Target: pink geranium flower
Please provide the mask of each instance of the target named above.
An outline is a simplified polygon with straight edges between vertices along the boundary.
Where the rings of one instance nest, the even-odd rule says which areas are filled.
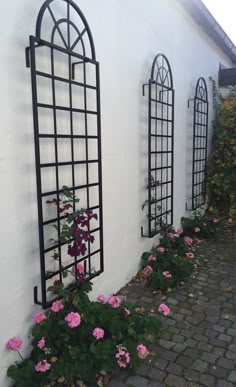
[[[165,248],[163,247],[158,247],[157,250],[159,253],[164,253],[165,252]]]
[[[152,256],[149,256],[148,261],[156,261],[156,257],[154,255],[150,255]]]
[[[7,348],[11,350],[18,351],[20,350],[23,342],[21,338],[17,337],[12,337],[14,338],[9,339],[6,345]]]
[[[154,270],[153,269],[150,265],[147,266],[143,269],[145,270],[143,270],[146,275],[147,275]]]
[[[193,230],[197,233],[201,231],[199,227],[197,227]]]
[[[127,316],[131,314],[130,310],[126,308],[124,308],[123,313],[126,317]]]
[[[194,254],[192,252],[188,252],[185,254],[188,259],[193,259],[194,258]]]
[[[103,295],[101,295],[97,297],[97,301],[100,302],[105,302],[106,301],[106,297]]]
[[[48,371],[51,367],[51,365],[46,361],[48,360],[43,360],[39,362],[35,365],[35,370],[38,372],[44,372]]]
[[[214,217],[212,221],[214,222],[212,223],[218,223],[219,221],[219,219],[215,217],[215,219]]]
[[[192,238],[191,238],[187,236],[184,237],[184,242],[187,244],[192,244],[193,241]]]
[[[165,278],[168,279],[172,278],[172,274],[167,271],[165,271],[162,273]]]
[[[119,296],[110,296],[107,301],[113,308],[118,308],[120,306],[121,302],[121,300]]]
[[[75,265],[72,267],[72,271],[74,275],[75,273],[76,271],[77,273],[78,274],[83,274],[84,272],[84,266],[81,264],[79,263]]]
[[[74,312],[70,312],[65,318],[65,321],[67,321],[70,328],[74,328],[80,325],[81,321],[81,317],[78,313]]]
[[[177,232],[179,235],[183,233],[183,229],[182,228],[178,228],[177,231]]]
[[[173,233],[168,233],[167,236],[171,239],[173,239],[175,236],[175,234]]]
[[[51,310],[56,313],[59,312],[59,311],[64,309],[64,305],[62,304],[61,300],[56,300],[58,301],[54,301],[51,307]]]
[[[126,368],[128,364],[130,361],[130,354],[123,349],[120,349],[116,354],[115,356],[117,360],[118,358],[117,362],[120,368]]]
[[[34,323],[39,324],[48,318],[46,317],[45,313],[41,312],[38,313],[33,316],[33,319]]]
[[[37,348],[43,349],[45,346],[45,339],[43,336],[38,342],[37,346],[39,347]]]
[[[139,344],[136,349],[137,349],[139,355],[143,356],[144,355],[147,353],[147,349],[146,346],[142,345],[144,344]]]
[[[160,304],[158,310],[160,312],[165,316],[167,316],[170,312],[170,310],[168,306],[164,304]]]
[[[95,328],[93,331],[93,336],[98,340],[103,338],[104,336],[104,330],[100,328]]]

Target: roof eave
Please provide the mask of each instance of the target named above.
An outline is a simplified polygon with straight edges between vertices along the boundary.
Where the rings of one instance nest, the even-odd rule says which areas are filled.
[[[186,10],[195,20],[207,33],[216,43],[227,56],[232,60],[233,64],[236,64],[236,47],[225,32],[206,7],[201,0],[178,0],[180,3]]]

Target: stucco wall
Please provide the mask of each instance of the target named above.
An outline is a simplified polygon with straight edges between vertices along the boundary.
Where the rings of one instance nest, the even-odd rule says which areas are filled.
[[[87,19],[93,34],[97,56],[100,62],[101,74],[102,145],[103,177],[104,237],[105,272],[94,283],[94,297],[99,293],[111,294],[128,282],[138,269],[141,254],[153,241],[140,237],[140,228],[145,219],[145,214],[141,210],[142,203],[146,200],[145,180],[147,164],[146,151],[147,105],[140,86],[149,79],[152,60],[157,53],[162,52],[168,57],[172,68],[175,93],[174,219],[174,224],[178,226],[180,217],[185,214],[186,191],[188,175],[186,165],[191,153],[191,139],[187,141],[191,127],[191,111],[187,109],[187,99],[193,96],[196,81],[199,76],[205,77],[209,90],[209,100],[212,100],[210,76],[216,79],[220,61],[227,67],[231,63],[210,39],[182,9],[175,0],[151,0],[147,2],[134,0],[76,0]],[[1,320],[0,339],[0,387],[6,387],[11,384],[5,377],[6,367],[16,359],[15,353],[8,353],[5,349],[6,340],[17,334],[26,340],[33,313],[38,309],[33,304],[33,286],[39,283],[37,215],[31,94],[30,71],[25,66],[24,50],[28,43],[28,36],[34,33],[36,16],[42,1],[22,0],[15,0],[11,4],[6,2],[2,3],[2,18],[0,26],[1,46],[0,76],[1,114],[0,168],[1,178],[1,195],[0,216],[1,222],[0,293]],[[209,125],[212,118],[212,108],[210,108]]]

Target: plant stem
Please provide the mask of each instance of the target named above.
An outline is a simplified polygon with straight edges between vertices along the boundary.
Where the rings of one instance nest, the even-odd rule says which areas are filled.
[[[20,353],[21,352],[17,351],[22,361],[24,361],[24,359]]]

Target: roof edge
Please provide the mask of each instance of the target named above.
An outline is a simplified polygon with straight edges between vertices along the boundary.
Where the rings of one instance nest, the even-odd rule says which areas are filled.
[[[234,44],[228,36],[220,25],[213,16],[208,9],[201,0],[177,0],[204,30],[216,43],[227,56],[232,60],[233,64],[236,64],[236,48]]]

